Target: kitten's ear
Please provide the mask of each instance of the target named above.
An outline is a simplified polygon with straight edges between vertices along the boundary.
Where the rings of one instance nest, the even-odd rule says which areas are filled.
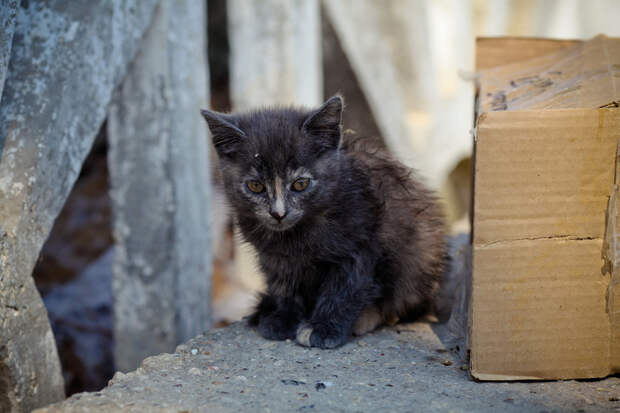
[[[321,107],[310,114],[303,123],[302,130],[316,139],[319,144],[325,149],[335,149],[339,147],[341,138],[342,120],[343,100],[341,96],[337,95],[327,100]]]
[[[232,116],[202,109],[201,114],[205,119],[211,132],[214,145],[217,151],[220,156],[231,156],[236,152],[238,145],[246,136],[244,132],[235,125]]]

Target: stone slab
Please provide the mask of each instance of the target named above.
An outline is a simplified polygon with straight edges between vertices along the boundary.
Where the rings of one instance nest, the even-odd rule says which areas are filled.
[[[116,365],[120,371],[134,370],[145,357],[173,350],[175,346],[208,329],[210,325],[210,287],[211,255],[209,223],[209,162],[207,127],[199,112],[208,105],[205,15],[205,4],[186,0],[177,0],[161,3],[140,49],[111,105],[108,120],[110,189],[113,211],[113,229],[116,242],[114,273]]]
[[[57,353],[44,306],[32,280],[31,273],[42,246],[81,169],[82,164],[103,121],[114,89],[123,77],[127,66],[134,56],[144,32],[150,23],[156,0],[140,1],[72,2],[70,8],[63,0],[52,0],[45,2],[21,2],[16,13],[10,58],[0,105],[0,411],[27,411],[62,398],[64,393]]]
[[[117,374],[102,392],[77,394],[62,403],[36,411],[40,413],[81,412],[232,412],[245,411],[268,412],[405,412],[426,411],[449,412],[561,412],[565,411],[608,412],[620,409],[620,377],[594,381],[498,383],[480,383],[470,379],[453,350],[445,347],[430,324],[419,323],[386,328],[356,339],[335,350],[308,349],[291,342],[267,341],[241,322],[198,337],[179,347],[174,354],[164,354],[146,359],[137,371],[127,374]]]
[[[0,97],[1,99],[5,79],[9,61],[15,24],[15,19],[17,14],[18,0],[3,0],[2,5],[0,8]]]

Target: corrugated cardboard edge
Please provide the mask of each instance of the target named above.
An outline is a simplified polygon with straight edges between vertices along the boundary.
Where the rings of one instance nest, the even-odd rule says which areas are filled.
[[[610,319],[610,365],[611,371],[616,373],[620,372],[620,220],[618,216],[620,197],[620,141],[619,139],[616,154],[615,182],[611,190],[607,211],[606,243],[603,254],[610,277],[607,293],[607,309]]]

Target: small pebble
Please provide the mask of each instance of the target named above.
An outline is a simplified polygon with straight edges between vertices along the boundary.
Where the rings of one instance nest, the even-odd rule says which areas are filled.
[[[188,372],[191,375],[201,375],[201,372],[199,368],[193,367],[194,368],[190,368]]]
[[[197,355],[198,351],[198,350],[194,348],[194,349],[191,350],[191,354],[193,355]]]
[[[286,385],[293,385],[297,386],[298,385],[302,385],[306,384],[305,382],[292,379],[282,379],[281,382]]]

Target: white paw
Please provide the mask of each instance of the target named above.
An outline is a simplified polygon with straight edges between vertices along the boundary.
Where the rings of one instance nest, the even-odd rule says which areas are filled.
[[[310,338],[313,331],[312,327],[306,324],[301,324],[298,328],[296,336],[296,340],[298,344],[308,347],[310,347]]]

